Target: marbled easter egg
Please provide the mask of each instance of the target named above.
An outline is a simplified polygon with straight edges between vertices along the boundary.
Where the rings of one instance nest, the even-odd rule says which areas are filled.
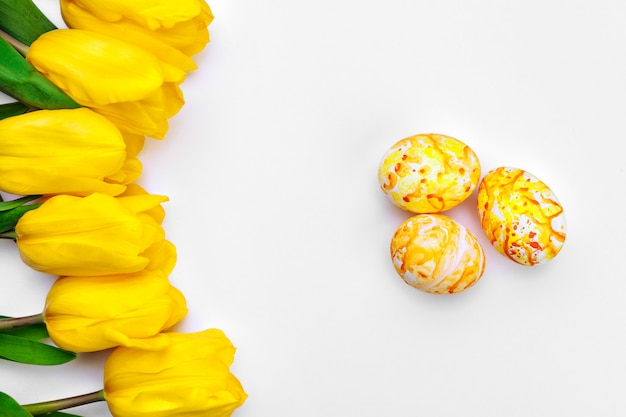
[[[470,196],[477,186],[480,178],[480,166],[478,158],[473,150],[460,140],[440,134],[418,134],[401,140],[395,144],[385,153],[379,166],[378,175],[379,183],[382,190],[394,204],[403,209],[419,214],[443,212],[457,205]]]
[[[521,169],[509,167],[500,167],[486,174],[479,186],[477,207],[482,227],[487,237],[495,248],[501,253],[519,264],[529,266],[541,264],[555,257],[564,245],[566,234],[565,218],[562,206],[554,193],[546,184],[530,173]]]
[[[476,283],[484,273],[485,265],[485,258],[484,251],[475,237],[467,228],[448,217],[440,214],[421,214],[412,217],[403,222],[394,234],[391,243],[390,251],[393,264],[400,277],[410,286],[429,293],[438,294],[449,294],[462,292]]]

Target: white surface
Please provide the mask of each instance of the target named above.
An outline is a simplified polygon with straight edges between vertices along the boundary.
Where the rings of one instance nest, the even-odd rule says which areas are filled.
[[[166,231],[178,248],[179,260],[171,279],[187,296],[190,312],[179,330],[223,329],[238,348],[234,370],[250,396],[236,417],[524,416],[624,416],[623,392],[626,363],[624,334],[626,283],[624,271],[624,145],[626,5],[622,0],[572,1],[487,1],[322,0],[317,2],[213,0],[212,42],[197,59],[200,67],[183,85],[187,102],[163,142],[151,141],[142,155],[145,170],[141,181],[151,192],[168,195]],[[380,157],[396,141],[414,133],[440,132],[463,140],[477,152],[484,172],[501,165],[517,166],[535,174],[552,188],[566,209],[568,239],[560,255],[543,267],[520,267],[498,254],[487,243],[477,221],[472,200],[448,213],[477,233],[487,253],[487,270],[481,281],[467,292],[452,296],[426,295],[404,284],[394,271],[387,252],[392,233],[409,214],[393,207],[378,188],[376,173]],[[101,387],[102,352],[53,369],[1,363],[0,388],[25,403],[82,393]],[[21,264],[12,242],[0,242],[5,287],[0,293],[0,314],[23,315],[39,312],[52,278],[33,273]],[[103,404],[73,410],[86,416],[109,416]],[[37,2],[52,10],[56,2]]]

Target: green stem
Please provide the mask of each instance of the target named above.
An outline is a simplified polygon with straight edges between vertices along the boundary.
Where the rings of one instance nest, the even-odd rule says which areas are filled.
[[[1,30],[0,31],[0,37],[1,37],[17,50],[22,56],[26,56],[28,52],[29,48],[29,46],[28,46],[14,38],[5,32]]]
[[[0,233],[0,239],[8,239],[16,241],[17,239],[17,235],[15,231],[6,231],[8,232]]]
[[[44,317],[43,313],[29,316],[14,318],[0,318],[0,330],[11,329],[19,327],[31,326],[37,324],[44,323]]]
[[[91,393],[63,399],[44,402],[25,405],[22,405],[22,408],[34,416],[50,413],[95,402],[104,401],[105,397],[104,390],[100,390]]]

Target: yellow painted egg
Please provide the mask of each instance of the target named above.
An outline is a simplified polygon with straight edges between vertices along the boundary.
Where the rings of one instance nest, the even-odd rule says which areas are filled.
[[[564,245],[566,234],[565,218],[562,206],[553,192],[546,184],[530,173],[521,169],[508,167],[501,167],[487,173],[480,184],[478,194],[478,210],[483,230],[494,247],[501,253],[519,264],[529,266],[541,264],[555,257]]]
[[[420,214],[410,218],[400,225],[392,239],[390,251],[393,264],[397,272],[408,285],[426,292],[436,294],[449,294],[462,292],[476,283],[484,273],[485,265],[485,258],[484,251],[475,237],[467,228],[448,217],[440,214]]]
[[[470,196],[477,186],[480,178],[480,164],[475,152],[463,142],[448,136],[437,134],[419,134],[401,140],[395,144],[385,153],[379,166],[378,175],[380,187],[393,203],[403,209],[419,214],[443,212],[457,205]]]

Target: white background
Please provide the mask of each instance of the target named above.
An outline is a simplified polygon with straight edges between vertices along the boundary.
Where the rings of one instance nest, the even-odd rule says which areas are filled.
[[[182,85],[187,99],[164,141],[150,141],[142,155],[144,171],[141,181],[152,193],[168,195],[166,226],[168,238],[178,246],[179,260],[171,279],[187,296],[190,312],[178,331],[222,328],[239,349],[232,370],[241,380],[250,398],[234,415],[240,417],[624,416],[626,298],[624,199],[626,174],[624,164],[626,73],[626,3],[622,0],[505,0],[373,1],[367,0],[269,1],[213,0],[212,43],[196,58],[200,68]],[[432,132],[450,135],[470,145],[480,157],[483,172],[506,164],[531,171],[553,189],[565,207],[569,236],[560,255],[544,266],[522,267],[496,253],[480,229],[472,199],[447,214],[471,228],[483,244],[489,265],[481,281],[463,294],[436,297],[408,287],[396,274],[388,256],[392,233],[409,214],[394,207],[379,190],[376,173],[381,156],[396,141],[412,134]],[[47,368],[0,362],[0,389],[27,403],[99,390],[105,353],[83,355],[71,364]],[[0,313],[14,316],[39,313],[52,277],[32,272],[20,263],[14,243],[5,240],[0,247],[3,282],[0,298]],[[72,410],[76,413],[95,417],[110,416],[104,403]],[[37,1],[59,25],[56,1]]]

